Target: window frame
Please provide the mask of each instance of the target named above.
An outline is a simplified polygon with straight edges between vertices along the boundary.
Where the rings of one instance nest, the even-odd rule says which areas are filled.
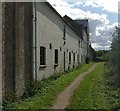
[[[59,60],[58,59],[59,53],[58,49],[55,49],[54,52],[54,65],[57,66],[58,66]]]
[[[63,39],[66,40],[66,26],[64,26],[63,31]]]
[[[75,63],[75,53],[73,53],[73,63]]]
[[[40,46],[40,65],[41,67],[45,67],[46,65],[46,47],[42,46]]]
[[[71,52],[69,52],[69,64],[71,64]]]

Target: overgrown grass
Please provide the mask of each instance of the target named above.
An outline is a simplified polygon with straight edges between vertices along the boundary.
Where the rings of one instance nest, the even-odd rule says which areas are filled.
[[[66,109],[110,109],[114,108],[114,109],[119,107],[120,106],[120,102],[119,99],[120,101],[119,93],[118,93],[120,90],[115,88],[111,88],[111,87],[107,85],[108,81],[109,81],[107,76],[108,76],[107,72],[107,68],[105,67],[104,63],[100,63],[96,66],[95,70],[85,77],[85,79],[81,82],[80,86],[76,91],[72,97],[69,105]]]
[[[79,75],[83,72],[87,71],[89,67],[90,67],[94,64],[92,63],[88,64],[86,64],[82,65],[76,69],[73,70],[68,72],[69,73],[65,73],[58,76],[59,75],[55,75],[48,79],[45,79],[36,83],[37,85],[37,89],[35,87],[35,89],[37,93],[33,96],[26,99],[21,100],[17,102],[11,103],[8,104],[6,108],[7,109],[48,109],[53,103],[53,102],[59,93],[61,91],[66,87]],[[32,86],[36,86],[36,85],[34,85]]]

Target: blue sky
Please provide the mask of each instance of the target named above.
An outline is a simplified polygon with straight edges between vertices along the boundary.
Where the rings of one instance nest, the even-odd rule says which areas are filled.
[[[118,14],[113,12],[109,12],[105,10],[102,10],[103,7],[96,7],[88,6],[84,7],[83,4],[78,4],[80,5],[74,5],[73,8],[79,8],[85,11],[89,11],[93,13],[103,14],[102,13],[108,14],[107,15],[109,19],[110,23],[111,24],[115,23],[118,19]],[[74,4],[74,2],[73,2],[69,2],[67,3]],[[66,1],[67,1],[68,0],[66,0]],[[72,1],[73,0],[71,0],[71,1]]]
[[[96,50],[108,50],[110,46],[112,39],[112,35],[111,37],[110,33],[113,32],[114,28],[118,23],[118,4],[119,0],[84,0],[48,0],[48,1],[61,15],[62,16],[67,15],[73,19],[87,19],[89,20],[90,36],[90,41],[92,45],[92,47]]]

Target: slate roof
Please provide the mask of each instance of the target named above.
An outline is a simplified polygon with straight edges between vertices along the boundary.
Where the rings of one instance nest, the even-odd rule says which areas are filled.
[[[89,28],[88,19],[83,19],[79,20],[75,20],[75,22],[79,23],[77,24],[82,24],[83,25],[85,30],[88,35],[89,31]]]
[[[88,19],[82,19],[78,20],[74,20],[78,23],[81,24],[83,24],[84,27],[88,27]]]
[[[83,25],[81,24],[79,24],[66,15],[62,18],[75,30],[75,31],[79,36],[82,40],[83,38]]]

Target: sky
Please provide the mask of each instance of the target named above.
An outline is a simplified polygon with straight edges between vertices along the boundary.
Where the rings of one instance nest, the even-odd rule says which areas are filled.
[[[114,27],[118,25],[118,3],[120,0],[47,0],[57,11],[62,17],[65,15],[67,15],[73,19],[73,20],[78,19],[88,19],[89,21],[90,38],[90,42],[92,46],[95,50],[109,50],[110,48],[111,43],[112,39],[111,33],[114,31]]]

